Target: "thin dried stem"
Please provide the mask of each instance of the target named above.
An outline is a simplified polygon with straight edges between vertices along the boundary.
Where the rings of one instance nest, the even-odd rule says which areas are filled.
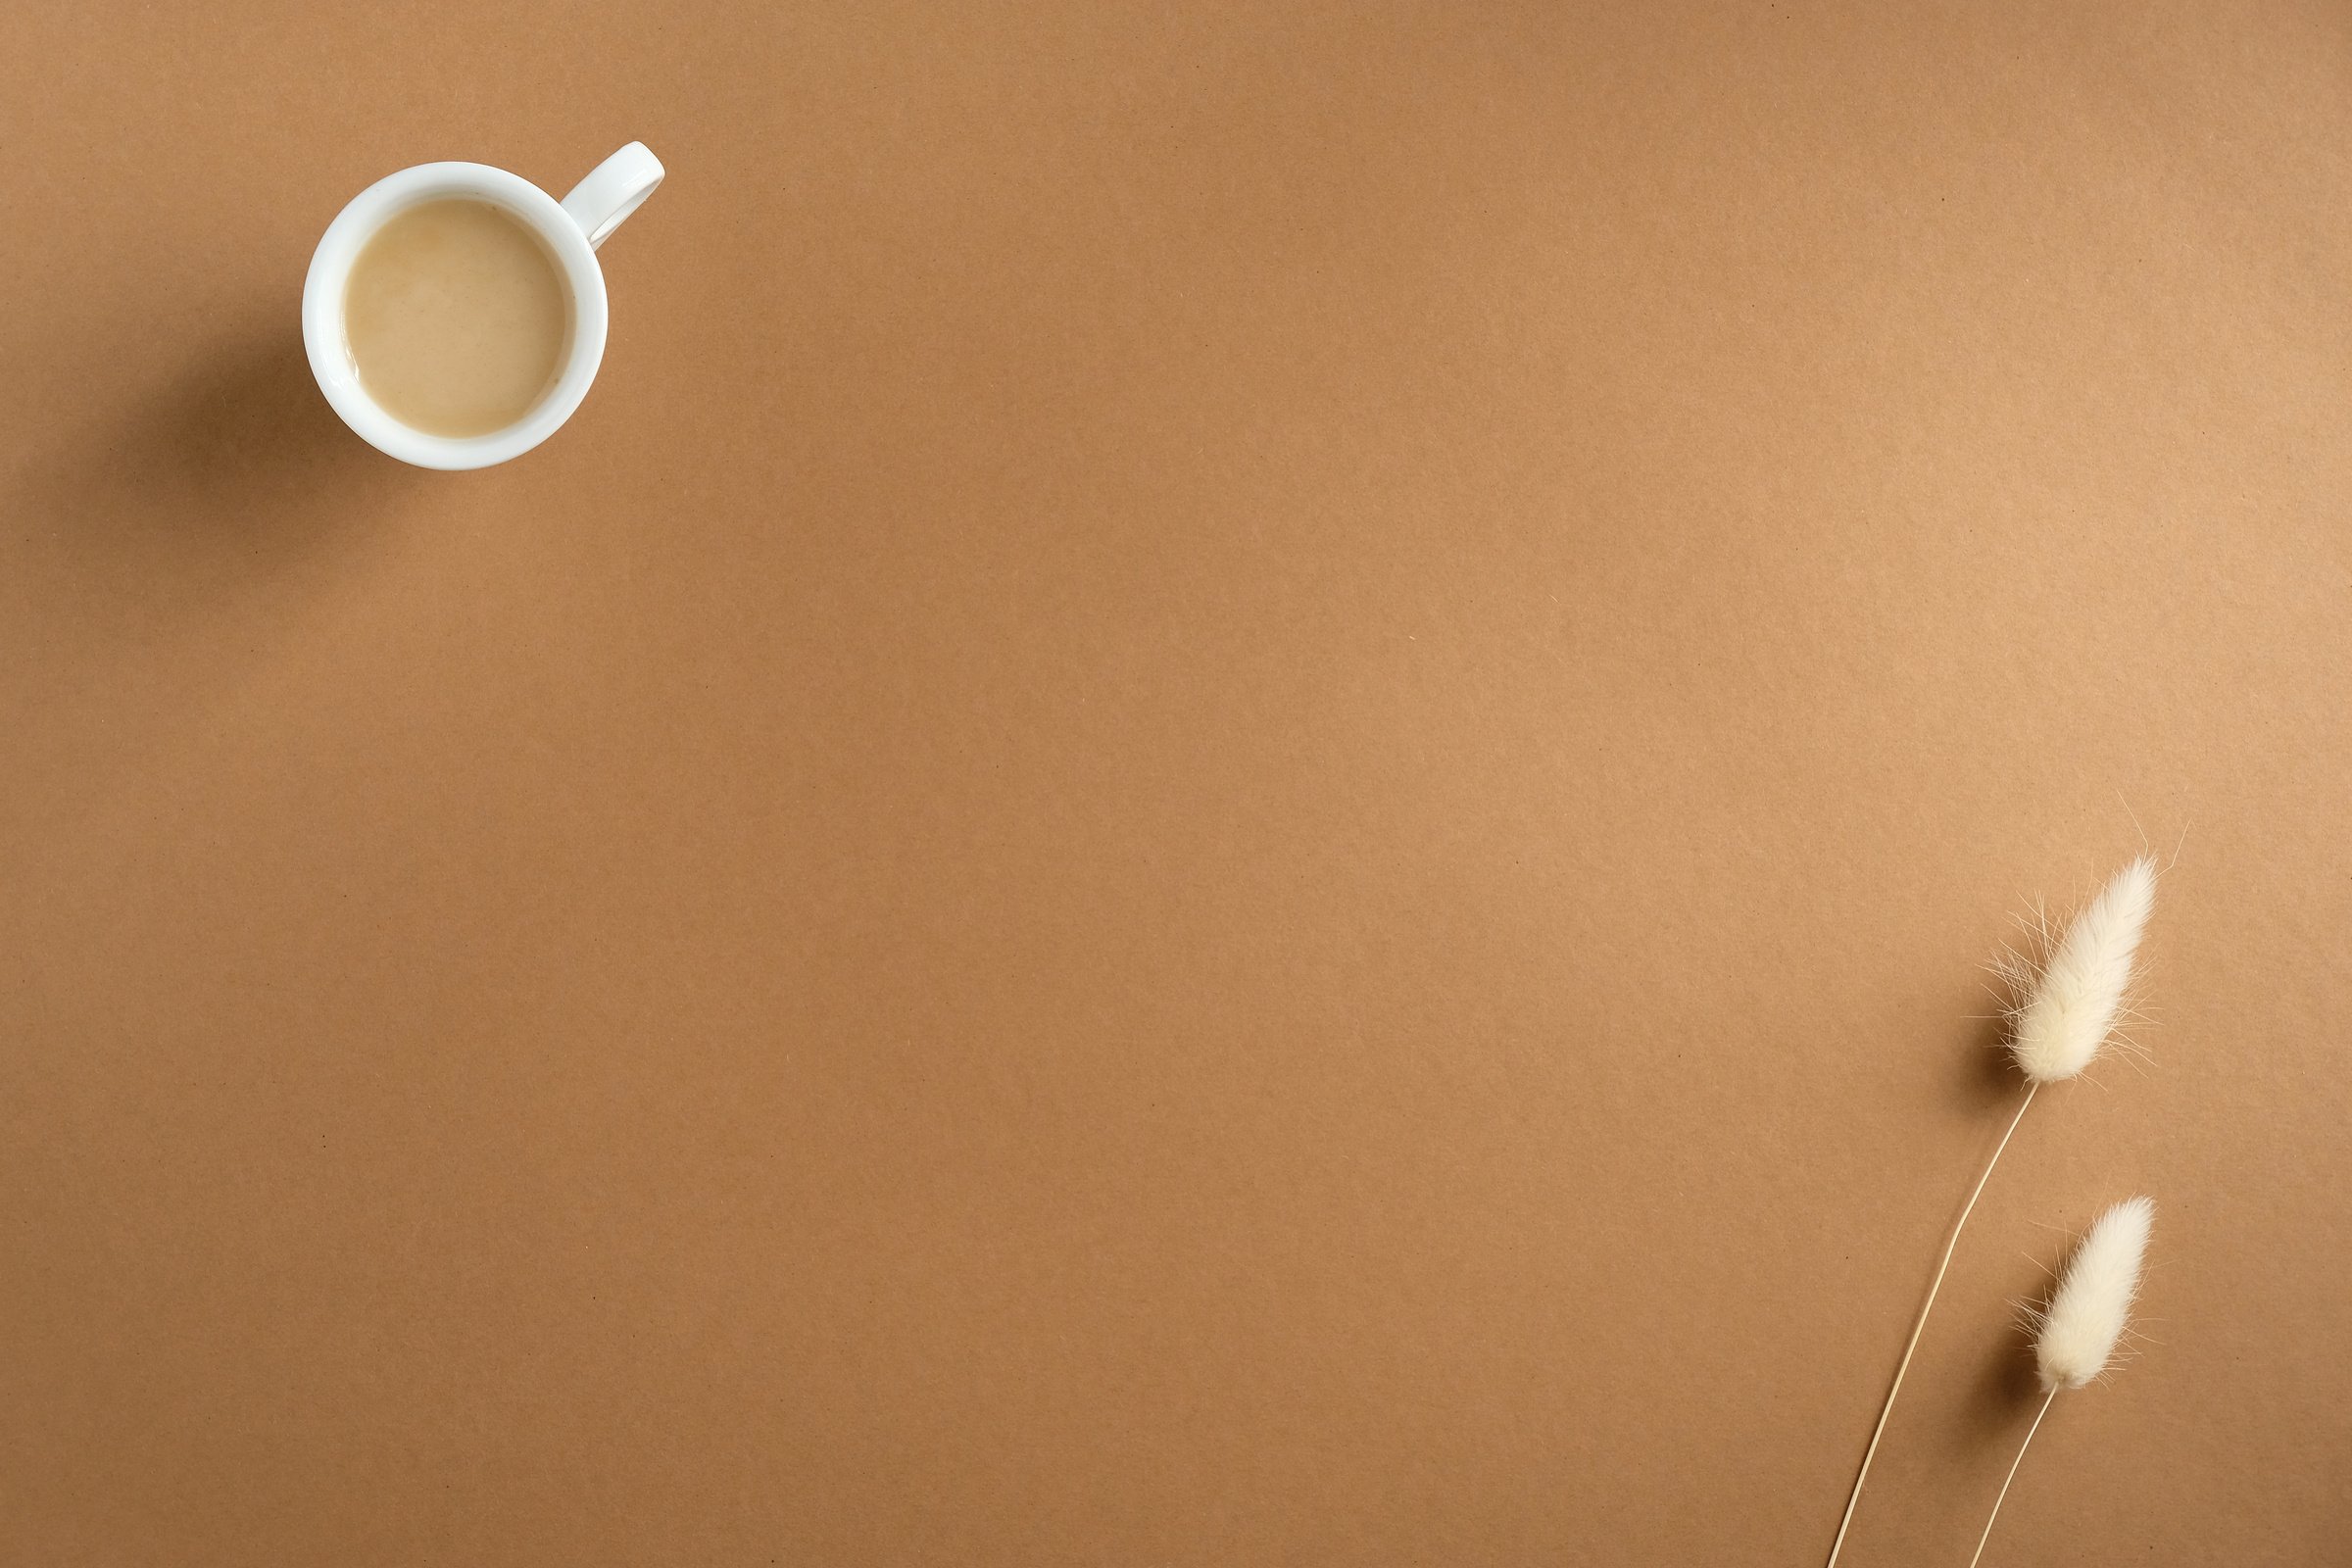
[[[2002,1486],[1971,1561],[1970,1568],[1977,1568],[1992,1528],[2010,1486],[2034,1436],[2060,1389],[2052,1387],[2020,1446]]]
[[[1993,1152],[1981,1173],[1951,1232],[1929,1292],[1904,1351],[1892,1385],[1868,1445],[1826,1567],[1834,1568],[1845,1540],[1872,1462],[1963,1230],[1984,1188],[2040,1086],[2030,1084],[2026,1095]]]

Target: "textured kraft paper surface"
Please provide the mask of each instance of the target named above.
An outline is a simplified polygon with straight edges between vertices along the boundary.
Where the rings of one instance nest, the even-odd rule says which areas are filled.
[[[2320,1564],[2352,1550],[2352,1336],[2347,1317],[2352,573],[2352,14],[2335,5],[539,5],[25,8],[0,74],[0,1562],[31,1564],[1817,1564],[1945,1233],[2011,1105],[1982,970],[2036,898],[2068,910],[2146,842],[2169,865],[2148,942],[2146,1054],[2037,1101],[1971,1223],[1856,1520],[1850,1568],[1963,1561],[2035,1400],[2013,1313],[2102,1205],[2143,1190],[2159,1204],[2136,1358],[2051,1412],[2008,1499],[1986,1564]],[[667,162],[669,181],[604,248],[612,334],[599,382],[564,432],[508,467],[434,475],[383,460],[335,422],[303,365],[296,307],[312,245],[352,194],[409,163],[473,158],[563,190],[632,137]]]

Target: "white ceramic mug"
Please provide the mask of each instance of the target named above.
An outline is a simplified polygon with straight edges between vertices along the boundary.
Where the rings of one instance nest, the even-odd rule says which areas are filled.
[[[323,394],[348,426],[381,451],[407,463],[438,469],[471,469],[505,462],[536,447],[565,421],[582,401],[599,368],[608,333],[607,288],[594,251],[660,185],[664,168],[643,143],[631,142],[603,162],[560,202],[522,177],[489,166],[463,162],[425,163],[384,177],[352,200],[329,225],[314,254],[303,296],[303,328],[309,361]],[[454,438],[426,433],[402,422],[381,409],[362,386],[345,335],[344,285],[360,250],[394,214],[421,202],[454,197],[491,202],[521,221],[539,237],[558,264],[567,293],[571,318],[565,361],[551,389],[514,424],[479,437]]]

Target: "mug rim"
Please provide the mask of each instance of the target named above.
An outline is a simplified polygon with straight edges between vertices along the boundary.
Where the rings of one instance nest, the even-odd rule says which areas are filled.
[[[319,240],[306,277],[302,312],[306,352],[320,390],[345,423],[381,452],[412,465],[446,470],[476,469],[508,461],[533,449],[564,424],[583,399],[600,366],[608,331],[608,303],[601,269],[585,234],[555,198],[525,178],[495,167],[470,162],[436,162],[407,168],[374,182],[345,205]],[[368,239],[394,215],[422,202],[453,197],[488,200],[524,222],[547,245],[564,276],[571,308],[570,339],[564,368],[555,383],[521,419],[497,431],[474,437],[441,437],[406,424],[381,408],[363,388],[350,353],[343,321],[343,291],[353,263]]]

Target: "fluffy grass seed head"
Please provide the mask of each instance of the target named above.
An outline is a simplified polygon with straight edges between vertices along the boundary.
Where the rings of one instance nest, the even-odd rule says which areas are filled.
[[[2113,1030],[2124,1006],[2144,926],[2152,907],[2156,875],[2154,861],[2143,856],[2119,872],[2064,933],[2014,1014],[2010,1050],[2028,1080],[2038,1085],[2072,1079],[2089,1065]]]
[[[2136,1292],[2152,1221],[2153,1203],[2148,1197],[2136,1197],[2115,1204],[2098,1217],[2069,1262],[2049,1305],[2040,1316],[2034,1355],[2044,1389],[2080,1389],[2106,1371],[2125,1329]]]

